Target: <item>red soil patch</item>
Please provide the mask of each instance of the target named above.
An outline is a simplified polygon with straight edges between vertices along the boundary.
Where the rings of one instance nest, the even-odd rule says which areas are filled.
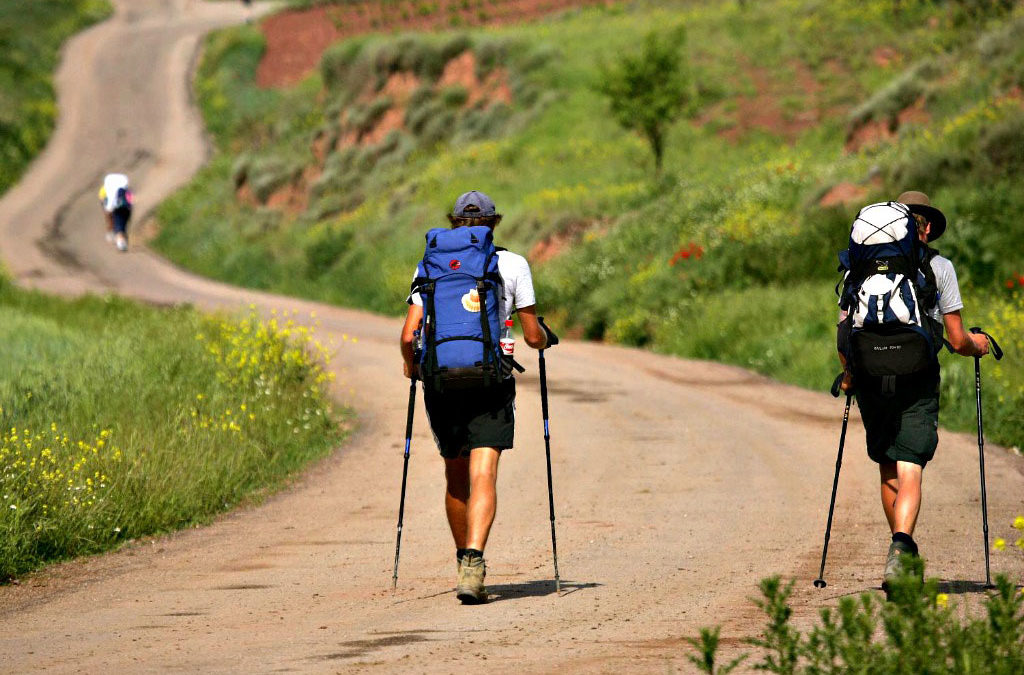
[[[822,117],[833,111],[823,111],[819,100],[823,87],[809,67],[802,62],[795,61],[790,64],[795,72],[793,79],[781,80],[772,77],[768,69],[750,64],[746,57],[741,56],[740,61],[754,86],[756,93],[752,96],[736,96],[729,102],[723,101],[706,110],[695,122],[700,127],[716,119],[733,122],[719,134],[734,143],[750,130],[757,129],[778,135],[791,142],[806,130],[819,124]],[[800,99],[804,102],[800,109],[787,112],[780,103],[784,98]]]
[[[365,33],[447,29],[482,25],[493,26],[525,22],[559,11],[581,6],[604,4],[605,0],[490,0],[486,3],[457,0],[434,0],[433,4],[408,0],[392,3],[366,1],[278,13],[262,21],[260,25],[266,39],[267,47],[257,73],[257,83],[263,87],[279,87],[294,84],[310,73],[317,65],[324,50],[335,41]]]
[[[894,48],[886,46],[882,46],[875,49],[872,54],[872,58],[875,64],[881,67],[887,67],[902,60],[902,55]]]
[[[371,130],[359,138],[359,143],[363,145],[375,145],[384,139],[390,131],[404,128],[404,107],[391,107],[384,113]]]
[[[408,101],[414,91],[420,86],[421,82],[413,73],[399,72],[391,75],[379,93],[369,83],[360,98],[364,102],[370,102],[381,93],[391,98],[391,106],[374,125],[372,129],[364,133],[348,128],[343,113],[339,123],[342,129],[336,145],[338,150],[353,145],[373,145],[383,140],[390,131],[404,129],[404,119]],[[467,109],[482,101],[487,101],[488,106],[498,102],[512,104],[512,95],[505,68],[495,68],[481,81],[476,74],[476,58],[472,51],[467,51],[448,61],[435,87],[435,91],[454,86],[462,86],[467,92],[468,96],[463,108]]]
[[[819,205],[823,207],[828,207],[852,203],[861,201],[870,191],[867,187],[848,182],[841,182],[830,189],[819,201]]]
[[[576,220],[571,222],[559,232],[547,236],[533,245],[527,256],[530,261],[536,263],[541,263],[556,257],[580,239],[585,232],[595,226],[599,222],[592,220]]]
[[[507,83],[507,75],[505,69],[497,68],[491,71],[482,82],[476,77],[476,59],[472,51],[466,51],[448,62],[438,82],[437,87],[461,86],[467,90],[468,94],[466,105],[469,108],[481,100],[487,100],[493,103],[501,102],[509,105],[512,101],[511,91]]]
[[[847,153],[856,152],[862,148],[892,141],[901,127],[908,125],[923,125],[931,122],[931,117],[925,106],[925,101],[923,97],[887,120],[876,120],[868,122],[854,128],[848,133],[844,148]]]
[[[414,74],[410,72],[398,72],[391,74],[380,92],[380,93],[391,98],[394,104],[399,105],[404,105],[419,86],[420,82],[419,78]],[[372,97],[372,92],[367,95]]]

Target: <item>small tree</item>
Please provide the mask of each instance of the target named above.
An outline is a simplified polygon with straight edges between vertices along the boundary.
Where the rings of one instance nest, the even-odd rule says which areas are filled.
[[[679,117],[690,98],[690,77],[683,49],[685,42],[685,32],[682,26],[666,33],[652,32],[646,36],[640,53],[625,53],[618,62],[611,66],[602,66],[598,90],[608,97],[612,113],[623,128],[639,131],[648,141],[655,158],[656,173],[660,174],[663,160],[665,136],[668,126]]]

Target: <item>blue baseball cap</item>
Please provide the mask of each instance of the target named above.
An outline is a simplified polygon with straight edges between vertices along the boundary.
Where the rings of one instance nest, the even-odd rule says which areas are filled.
[[[481,192],[473,190],[460,195],[456,201],[453,210],[452,215],[458,217],[484,217],[496,215],[496,208],[493,200],[485,194]]]

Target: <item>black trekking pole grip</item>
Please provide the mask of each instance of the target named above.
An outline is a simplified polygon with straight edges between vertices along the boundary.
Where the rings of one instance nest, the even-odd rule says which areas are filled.
[[[851,404],[853,394],[847,393],[841,432],[835,468],[835,472],[825,535],[820,569],[818,578],[814,580],[814,587],[819,588],[824,588],[828,585],[823,578],[832,523],[839,478]]]
[[[979,327],[973,327],[968,330],[973,334],[981,334],[986,336],[990,343],[990,349],[994,359],[998,361],[1003,357],[1003,352],[995,339],[989,334],[984,331]]]
[[[416,386],[418,378],[414,376],[410,380],[410,384],[406,426],[400,504],[397,527],[396,548],[393,572],[393,592],[397,587],[397,582],[401,540],[404,516],[404,502],[406,493],[407,477],[409,462],[412,430],[415,406]]]
[[[552,543],[553,561],[556,590],[556,594],[560,594],[560,579],[557,561],[557,547],[555,523],[555,515],[553,495],[553,486],[551,460],[549,423],[546,373],[545,350],[541,349],[539,353],[539,371],[544,432],[548,491],[549,499],[549,515]]]
[[[841,391],[841,385],[846,371],[839,373],[836,377],[830,389],[830,394],[835,398],[839,398]]]

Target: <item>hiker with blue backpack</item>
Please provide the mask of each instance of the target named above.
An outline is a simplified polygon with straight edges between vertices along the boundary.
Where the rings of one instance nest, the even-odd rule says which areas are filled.
[[[416,269],[400,343],[405,377],[413,379],[410,400],[414,397],[416,379],[422,381],[426,409],[435,441],[444,460],[446,481],[445,510],[455,545],[458,564],[457,598],[466,605],[486,602],[484,550],[496,511],[496,479],[501,452],[513,448],[516,389],[512,369],[523,370],[513,359],[511,316],[517,313],[525,343],[538,351],[557,343],[557,338],[536,314],[536,302],[529,264],[524,257],[494,246],[492,233],[502,218],[491,199],[480,191],[470,191],[459,196],[449,217],[450,228],[434,228],[427,233],[425,255]]]
[[[882,506],[892,534],[883,576],[883,589],[889,592],[889,582],[903,571],[902,554],[919,555],[913,535],[920,509],[923,468],[933,458],[937,445],[940,376],[937,355],[945,342],[957,354],[979,358],[990,352],[988,336],[965,331],[960,312],[963,306],[954,265],[928,246],[946,230],[946,219],[923,192],[907,191],[892,202],[873,204],[861,209],[851,229],[849,248],[840,253],[840,271],[845,272],[839,294],[840,317],[837,344],[843,369],[841,389],[856,396],[865,429],[869,457],[879,465]]]

